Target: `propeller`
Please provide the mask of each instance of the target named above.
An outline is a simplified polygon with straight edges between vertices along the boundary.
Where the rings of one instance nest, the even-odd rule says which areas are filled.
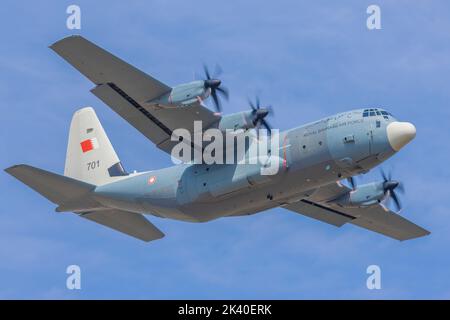
[[[387,175],[383,170],[381,170],[381,174],[383,179],[383,186],[384,192],[387,197],[388,200],[392,199],[394,203],[397,210],[398,211],[400,211],[402,207],[398,195],[395,190],[396,190],[401,193],[404,193],[404,187],[402,183],[396,180],[392,180],[392,176],[390,171]]]
[[[357,186],[356,182],[355,177],[351,176],[347,178],[347,180],[350,185],[353,191],[354,190],[355,190]]]
[[[254,104],[249,98],[249,106],[250,106],[252,110],[251,114],[252,118],[252,122],[256,129],[258,129],[262,126],[266,128],[268,131],[268,135],[272,134],[271,133],[271,126],[267,121],[265,118],[270,114],[274,115],[273,114],[273,110],[271,106],[261,107],[260,103],[260,99],[257,95]]]
[[[212,98],[217,112],[221,112],[222,108],[221,107],[221,102],[218,96],[221,96],[228,100],[229,94],[228,89],[222,86],[221,85],[221,81],[217,77],[223,72],[219,65],[216,65],[215,70],[212,76],[207,66],[204,63],[203,67],[206,79],[204,79],[204,89],[210,89]]]

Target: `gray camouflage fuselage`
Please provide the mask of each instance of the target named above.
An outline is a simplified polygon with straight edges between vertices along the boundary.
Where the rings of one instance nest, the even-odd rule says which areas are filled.
[[[396,152],[391,145],[387,135],[387,125],[396,120],[390,115],[377,115],[364,118],[362,109],[342,113],[280,133],[278,156],[286,161],[286,167],[279,170],[278,174],[265,177],[263,181],[252,181],[250,176],[254,170],[254,165],[230,165],[182,164],[167,168],[133,175],[116,182],[97,187],[95,191],[95,198],[106,206],[129,211],[185,221],[202,222],[226,216],[247,215],[295,201],[308,196],[316,188],[369,170],[378,165]]]

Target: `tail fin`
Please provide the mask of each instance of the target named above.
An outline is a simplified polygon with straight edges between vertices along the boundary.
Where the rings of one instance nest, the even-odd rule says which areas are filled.
[[[111,177],[127,175],[102,126],[98,119],[94,109],[90,107],[84,107],[74,113],[70,127],[69,137],[66,158],[64,175],[81,181],[96,185],[100,185],[111,182]]]

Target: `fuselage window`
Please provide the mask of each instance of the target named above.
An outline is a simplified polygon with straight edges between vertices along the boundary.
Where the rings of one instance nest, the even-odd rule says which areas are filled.
[[[376,128],[380,128],[381,124],[381,123],[378,119],[376,122]]]

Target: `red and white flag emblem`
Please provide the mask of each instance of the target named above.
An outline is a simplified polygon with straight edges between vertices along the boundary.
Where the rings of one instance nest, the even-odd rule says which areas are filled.
[[[85,153],[92,150],[97,149],[99,148],[99,144],[97,138],[93,138],[82,141],[80,144],[83,153]]]
[[[156,176],[151,176],[148,180],[148,185],[151,185],[155,183],[156,181]]]

